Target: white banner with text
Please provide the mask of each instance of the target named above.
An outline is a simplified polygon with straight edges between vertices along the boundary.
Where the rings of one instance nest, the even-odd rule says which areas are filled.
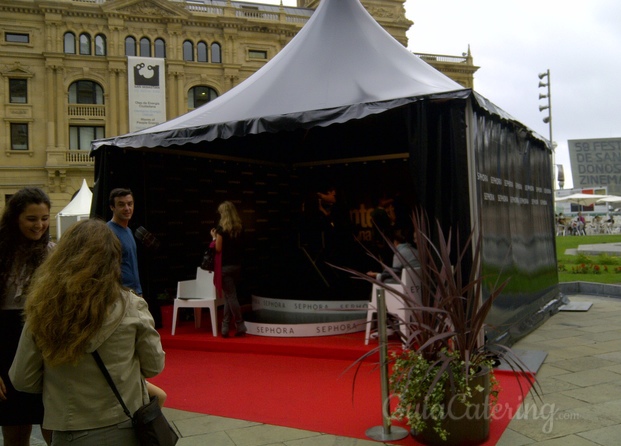
[[[129,128],[130,132],[142,130],[166,121],[166,98],[165,75],[165,59],[161,58],[133,57],[128,55],[128,84]]]

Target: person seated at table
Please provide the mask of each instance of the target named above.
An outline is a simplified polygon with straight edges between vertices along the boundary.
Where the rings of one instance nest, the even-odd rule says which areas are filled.
[[[585,231],[586,221],[581,212],[578,212],[578,214],[575,221],[573,222],[572,227],[572,231],[573,235],[580,235],[585,234]]]

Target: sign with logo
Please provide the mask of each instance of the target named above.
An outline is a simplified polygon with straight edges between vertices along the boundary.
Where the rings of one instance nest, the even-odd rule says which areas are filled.
[[[621,138],[604,138],[600,139],[570,140],[568,142],[573,182],[574,187],[579,189],[590,188],[607,187],[609,194],[617,195],[621,193]]]
[[[165,60],[161,58],[128,57],[129,130],[132,132],[148,128],[166,121],[166,99],[165,76]]]

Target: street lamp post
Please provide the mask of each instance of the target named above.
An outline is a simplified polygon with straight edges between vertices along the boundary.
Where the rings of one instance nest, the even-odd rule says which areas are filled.
[[[539,99],[547,99],[547,104],[541,105],[539,107],[540,113],[547,109],[549,115],[543,118],[543,122],[549,124],[549,133],[550,147],[554,153],[554,148],[552,132],[552,115],[551,92],[551,88],[550,71],[548,68],[545,73],[540,73],[538,76],[540,80],[539,84],[539,88],[547,88],[547,94],[539,93]],[[547,82],[541,81],[546,78]]]
[[[539,94],[539,100],[546,99],[547,103],[539,105],[539,111],[542,112],[547,109],[549,114],[542,119],[544,123],[548,124],[549,128],[549,142],[552,153],[552,184],[553,190],[556,176],[557,166],[555,163],[555,150],[556,146],[553,140],[552,121],[551,85],[550,70],[548,69],[544,72],[539,74],[539,88],[545,88],[548,90]],[[560,174],[558,179],[560,187],[562,190]],[[553,203],[555,197],[553,192]],[[563,182],[564,184],[564,177]]]

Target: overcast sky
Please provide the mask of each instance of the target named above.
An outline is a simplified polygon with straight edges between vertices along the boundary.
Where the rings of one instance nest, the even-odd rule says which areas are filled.
[[[548,140],[550,127],[542,121],[549,111],[539,112],[539,105],[548,104],[545,99],[539,100],[539,93],[547,93],[546,88],[539,88],[538,74],[550,69],[553,140],[558,144],[555,163],[565,165],[566,179],[565,188],[572,187],[567,140],[621,137],[621,2],[617,0],[592,0],[577,2],[561,0],[405,0],[406,16],[414,22],[408,34],[410,50],[414,52],[453,55],[462,55],[470,47],[474,62],[480,68],[474,75],[474,89],[518,120]],[[281,0],[262,0],[263,3],[279,4]],[[296,0],[283,0],[283,4],[294,6]]]

